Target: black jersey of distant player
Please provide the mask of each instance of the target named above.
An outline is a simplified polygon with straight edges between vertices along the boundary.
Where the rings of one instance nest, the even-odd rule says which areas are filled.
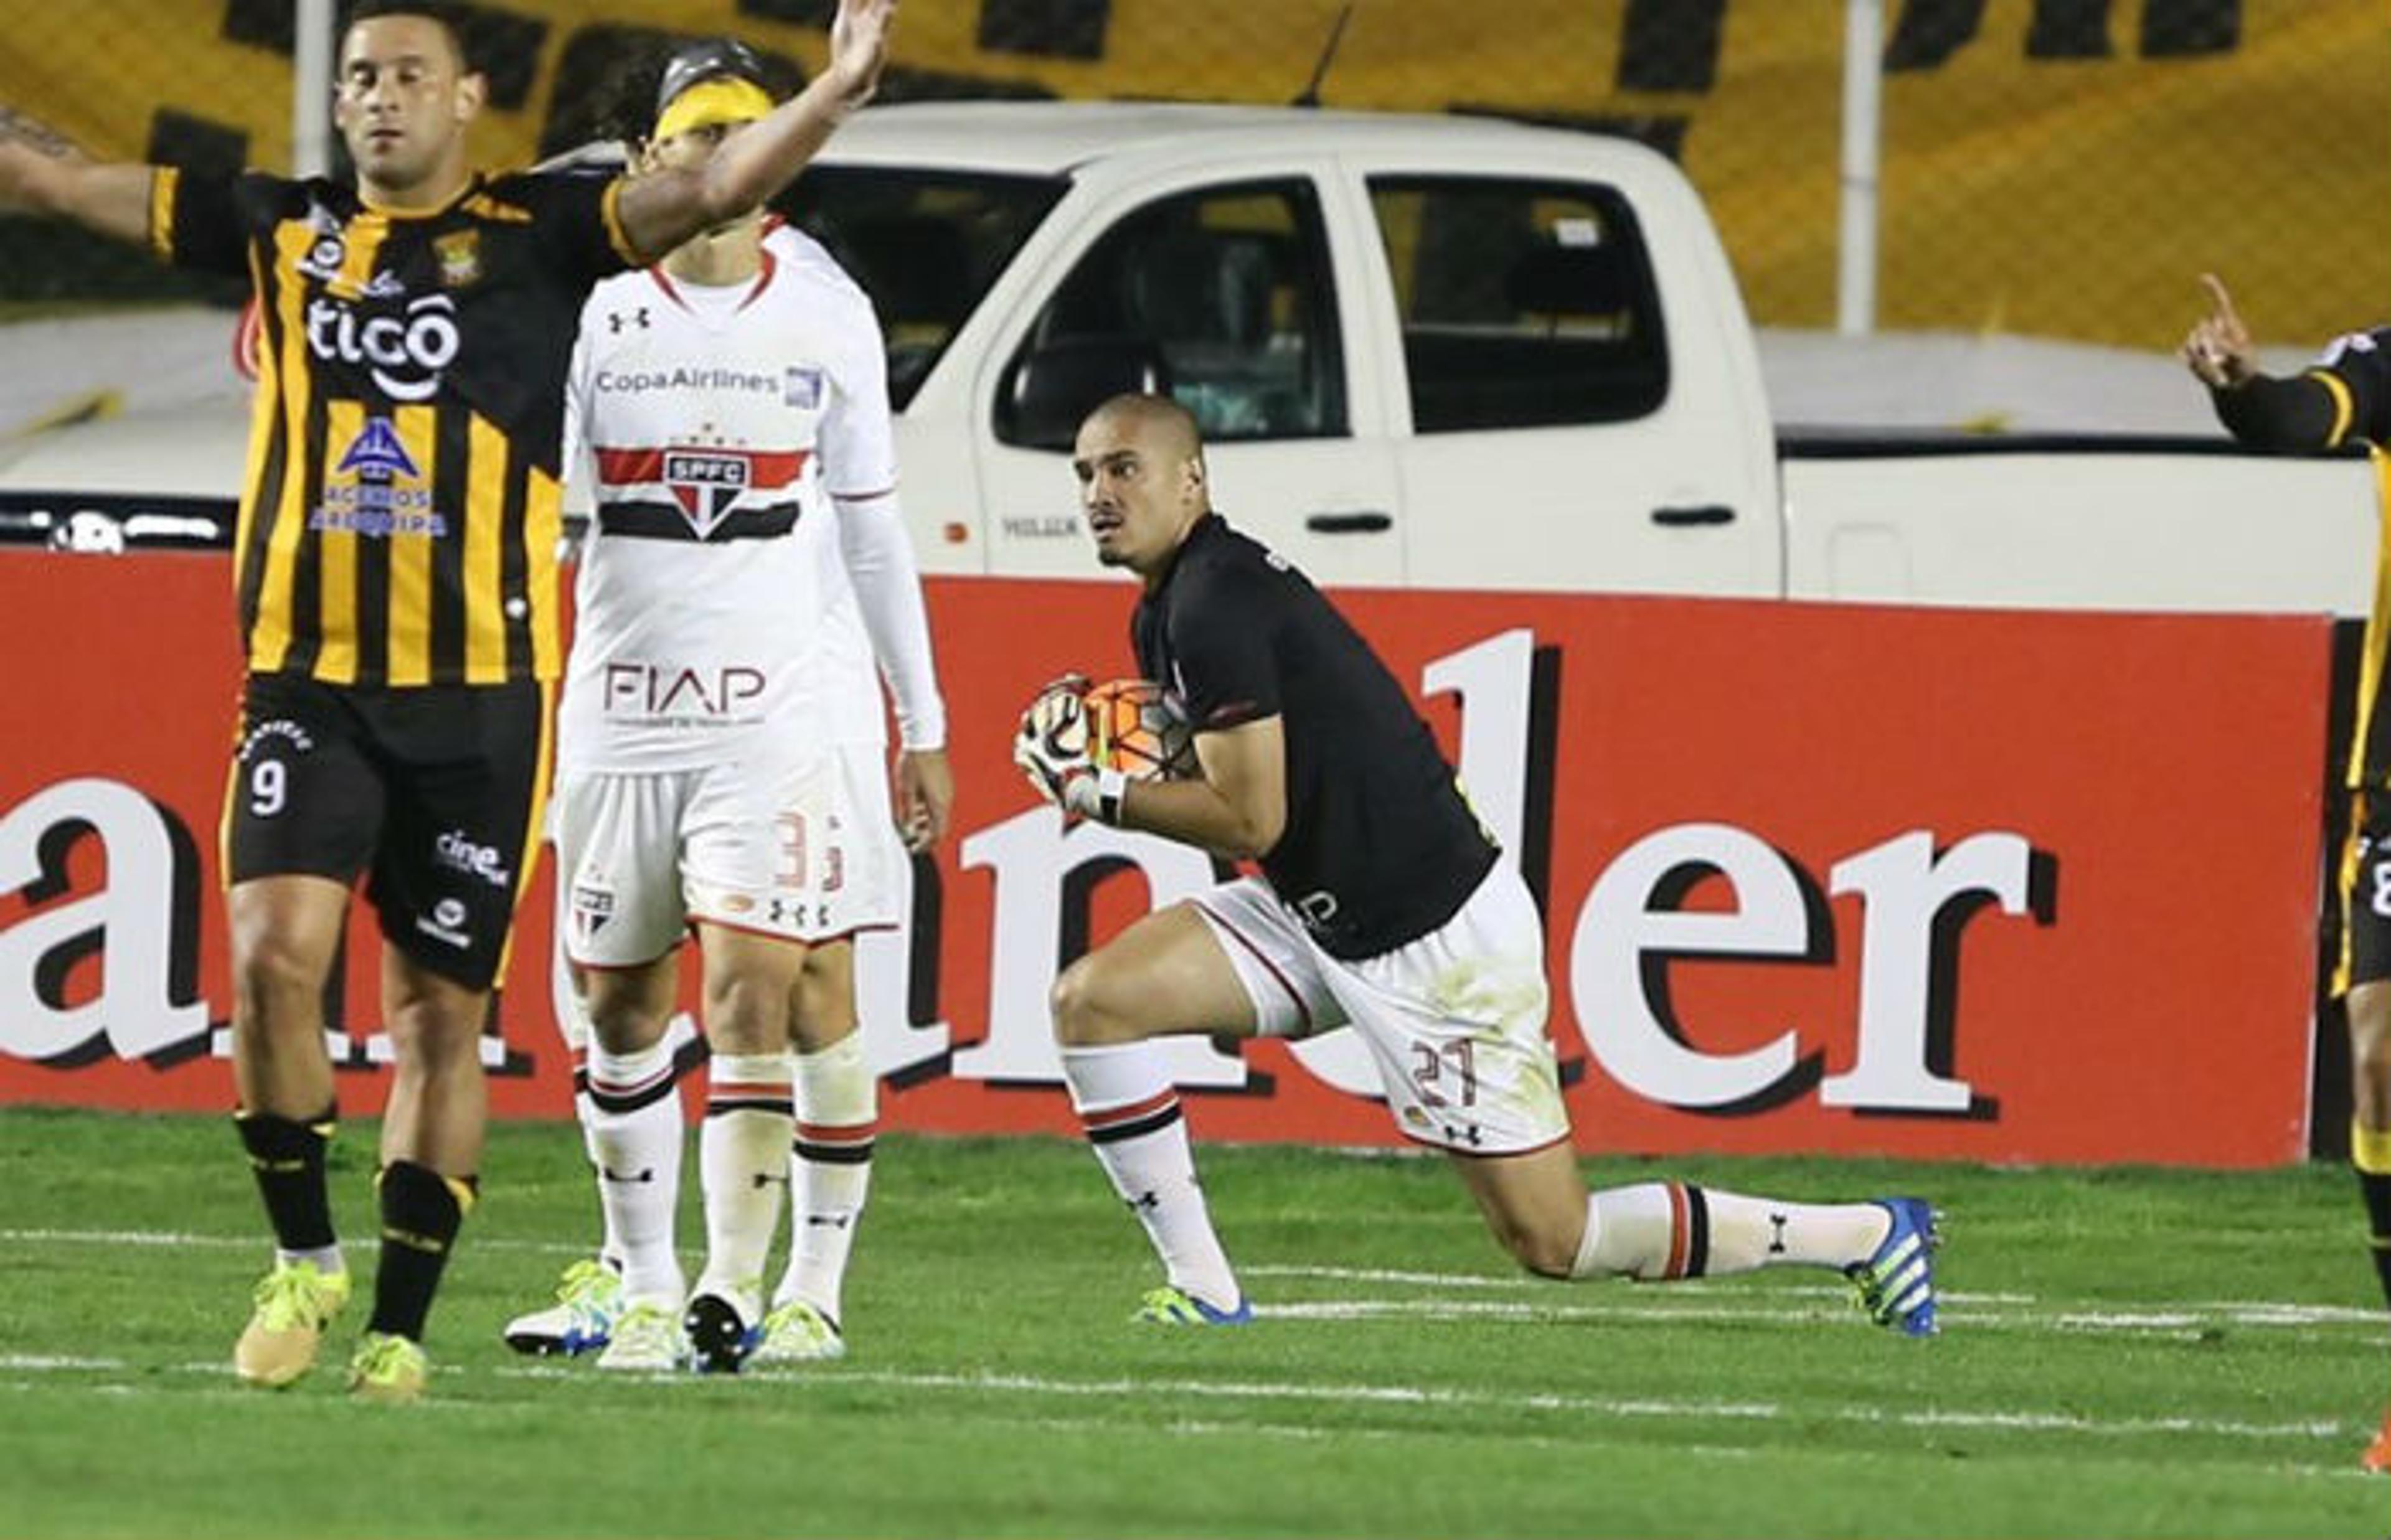
[[[561,520],[560,449],[562,391],[581,305],[593,283],[631,263],[612,178],[534,173],[479,178],[441,210],[405,215],[366,208],[355,189],[322,179],[295,181],[255,173],[212,176],[162,169],[152,184],[151,241],[177,264],[251,276],[261,313],[259,371],[236,546],[239,611],[251,672],[304,674],[331,684],[406,687],[556,678],[562,663],[555,551]]]
[[[1141,671],[1180,693],[1199,733],[1275,716],[1281,719],[1286,755],[1286,820],[1282,838],[1260,864],[1273,887],[1330,955],[1349,959],[1376,956],[1430,932],[1455,913],[1491,867],[1497,850],[1460,794],[1453,771],[1405,693],[1361,637],[1301,573],[1213,514],[1197,522],[1161,583],[1142,599],[1131,623]]]
[[[2391,712],[2379,708],[2385,667],[2391,665],[2391,327],[2348,335],[2333,342],[2307,375],[2324,384],[2333,396],[2334,419],[2327,440],[2328,447],[2361,441],[2376,445],[2375,465],[2385,520],[2384,541],[2378,541],[2375,605],[2367,627],[2353,739],[2347,764],[2347,785],[2379,789],[2391,788]]]

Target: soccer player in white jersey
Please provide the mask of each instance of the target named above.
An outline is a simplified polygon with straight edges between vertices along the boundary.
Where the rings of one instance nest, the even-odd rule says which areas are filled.
[[[596,289],[584,313],[566,401],[567,453],[587,455],[594,499],[561,723],[557,820],[562,940],[589,1029],[585,1123],[622,1292],[601,1367],[736,1369],[763,1343],[767,1358],[828,1357],[843,1350],[837,1295],[868,1176],[876,1094],[852,1008],[851,936],[893,922],[903,859],[888,804],[878,696],[858,633],[867,633],[898,699],[901,820],[916,846],[941,832],[952,796],[925,618],[898,504],[881,338],[868,301],[817,248],[747,218],[699,236],[653,268]],[[682,51],[667,68],[643,160],[651,168],[691,164],[773,105],[744,49],[713,43]],[[711,1047],[701,1150],[708,1259],[687,1296],[672,1238],[681,1136],[672,1018],[684,927],[700,939],[704,1026]],[[764,1264],[793,1175],[800,1192],[791,1269],[766,1310]],[[789,1055],[793,1002],[801,1053]]]

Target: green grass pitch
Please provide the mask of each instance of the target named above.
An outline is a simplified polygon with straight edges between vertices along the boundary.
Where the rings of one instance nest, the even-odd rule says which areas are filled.
[[[1913,1342],[1867,1326],[1838,1279],[1796,1269],[1686,1286],[1552,1285],[1517,1276],[1486,1238],[1454,1180],[1435,1160],[1208,1147],[1200,1155],[1216,1217],[1262,1314],[1249,1329],[1170,1332],[1125,1320],[1154,1272],[1140,1234],[1083,1149],[1062,1141],[885,1137],[847,1292],[848,1358],[799,1375],[615,1380],[587,1364],[519,1359],[498,1337],[590,1242],[595,1207],[574,1130],[555,1125],[495,1129],[485,1189],[432,1322],[433,1398],[411,1408],[351,1405],[339,1369],[366,1311],[353,1303],[316,1374],[281,1394],[239,1388],[226,1360],[266,1251],[250,1180],[225,1120],[0,1110],[0,1534],[32,1535],[2076,1536],[2379,1536],[2391,1532],[2391,1483],[2355,1464],[2391,1389],[2391,1355],[2347,1173],[2324,1166],[2255,1174],[2036,1171],[1825,1161],[1587,1161],[1598,1183],[1674,1174],[1788,1198],[1920,1191],[1946,1210],[1945,1336]],[[351,1123],[335,1148],[336,1206],[355,1262],[369,1268],[371,1124]],[[684,1251],[698,1237],[693,1193],[684,1195]]]

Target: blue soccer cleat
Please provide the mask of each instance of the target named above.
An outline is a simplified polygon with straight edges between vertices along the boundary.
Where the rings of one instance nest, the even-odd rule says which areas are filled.
[[[1233,1309],[1223,1311],[1174,1286],[1165,1285],[1147,1291],[1131,1319],[1139,1323],[1175,1326],[1240,1326],[1249,1324],[1255,1316],[1249,1301],[1241,1298]]]
[[[1938,1213],[1924,1200],[1913,1198],[1875,1200],[1890,1214],[1891,1226],[1884,1238],[1871,1256],[1844,1269],[1855,1287],[1861,1306],[1877,1324],[1893,1328],[1909,1337],[1930,1337],[1939,1333],[1932,1253],[1941,1242]]]

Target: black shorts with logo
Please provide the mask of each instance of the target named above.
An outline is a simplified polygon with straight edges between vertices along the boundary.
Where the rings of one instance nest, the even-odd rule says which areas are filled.
[[[2350,831],[2339,871],[2342,932],[2338,961],[2333,982],[2333,993],[2341,995],[2356,985],[2391,980],[2391,799],[2379,792],[2353,792]]]
[[[314,875],[350,884],[362,873],[386,940],[422,967],[473,989],[488,988],[502,967],[514,905],[536,850],[549,759],[549,687],[537,682],[387,688],[332,686],[296,674],[249,675],[223,826],[225,868],[228,883],[277,875]]]

